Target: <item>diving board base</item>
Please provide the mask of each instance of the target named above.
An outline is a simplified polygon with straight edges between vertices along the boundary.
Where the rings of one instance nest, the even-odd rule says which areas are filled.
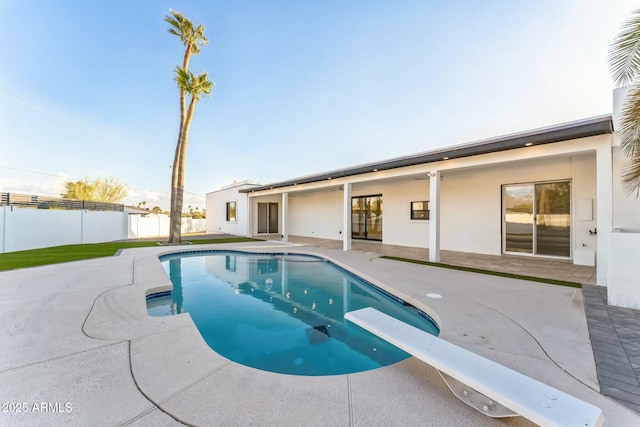
[[[475,409],[488,416],[497,418],[521,416],[541,426],[566,427],[570,426],[583,427],[601,427],[604,423],[604,417],[600,408],[458,346],[369,307],[345,313],[344,318],[383,339],[436,369],[455,396]]]
[[[497,418],[501,418],[519,416],[518,414],[501,404],[496,402],[492,399],[468,386],[452,377],[438,370],[437,371],[452,393],[462,401],[482,413],[490,417]]]

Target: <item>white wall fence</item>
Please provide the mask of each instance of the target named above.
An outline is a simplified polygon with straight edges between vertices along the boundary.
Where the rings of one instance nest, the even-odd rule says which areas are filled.
[[[170,218],[164,215],[152,215],[144,217],[137,215],[129,215],[129,225],[128,238],[164,237],[169,235]],[[186,234],[202,232],[206,231],[206,219],[195,219],[188,217],[183,217],[181,231],[183,235]]]
[[[4,206],[0,208],[0,253],[54,246],[72,244],[104,242],[127,238],[127,215],[125,212],[73,210],[33,209]]]
[[[5,206],[0,206],[0,253],[72,244],[95,243],[119,240],[130,238],[157,237],[169,236],[169,218],[165,216],[156,216],[142,217],[138,215],[130,215],[125,212],[74,210],[34,209]],[[182,234],[205,232],[205,219],[182,218]]]

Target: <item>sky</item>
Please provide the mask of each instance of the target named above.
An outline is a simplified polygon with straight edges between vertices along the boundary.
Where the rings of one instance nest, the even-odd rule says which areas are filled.
[[[216,85],[209,96],[197,104],[189,138],[185,180],[185,206],[204,208],[204,195],[236,181],[251,180],[262,184],[612,113],[612,83],[607,64],[609,45],[638,4],[625,0],[497,0],[493,1],[363,0],[171,0],[109,0],[0,0],[0,192],[60,196],[66,181],[113,176],[130,189],[122,203],[136,205],[141,202],[168,210],[172,165],[179,124],[179,93],[174,80],[174,67],[182,62],[184,48],[176,37],[169,34],[164,18],[173,8],[204,28],[209,42],[189,65],[194,74],[206,71]]]

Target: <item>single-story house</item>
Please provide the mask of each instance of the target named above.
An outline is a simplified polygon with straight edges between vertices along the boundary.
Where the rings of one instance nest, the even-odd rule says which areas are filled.
[[[582,265],[597,266],[597,284],[609,286],[609,303],[640,309],[640,284],[635,271],[640,251],[640,199],[623,195],[619,176],[625,157],[620,147],[616,124],[625,90],[615,90],[613,115],[607,115],[371,163],[261,185],[243,181],[206,195],[207,231],[248,236],[278,234],[286,241],[289,235],[341,240],[344,250],[350,250],[352,239],[376,240],[384,244],[428,248],[430,261],[439,261],[440,249],[483,254],[558,258]]]

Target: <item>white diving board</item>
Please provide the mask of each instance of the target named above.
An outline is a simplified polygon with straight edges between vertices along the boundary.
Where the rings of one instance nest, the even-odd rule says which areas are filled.
[[[469,351],[394,318],[370,307],[346,313],[344,318],[383,339],[435,368],[453,393],[461,400],[488,416],[496,418],[518,416],[522,416],[541,426],[576,427],[600,427],[605,423],[601,409],[545,384]]]

